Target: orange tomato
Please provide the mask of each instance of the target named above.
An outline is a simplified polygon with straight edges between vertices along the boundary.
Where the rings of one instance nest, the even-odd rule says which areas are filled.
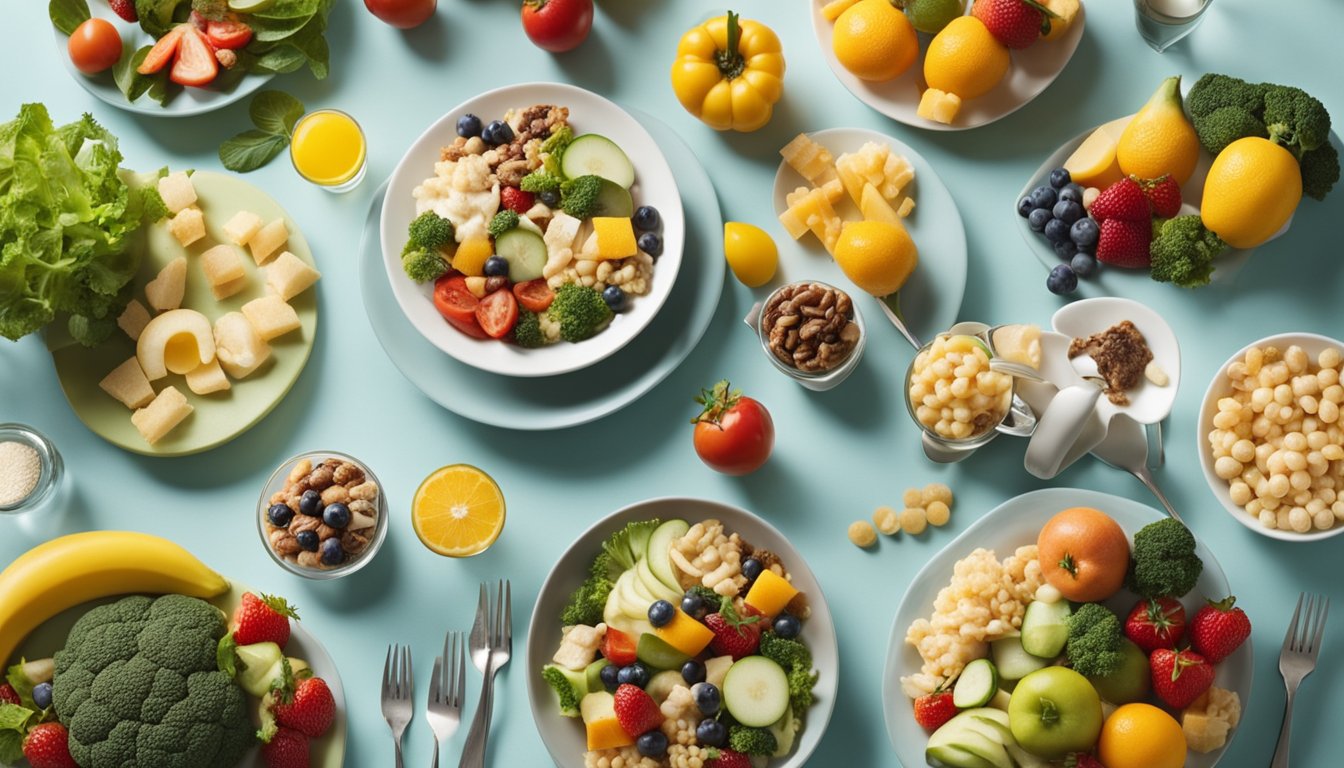
[[[1122,586],[1129,562],[1129,545],[1127,535],[1113,519],[1097,509],[1079,507],[1067,509],[1055,515],[1042,529],[1038,537],[1038,555],[1045,580],[1060,591],[1064,598],[1078,602],[1092,602],[1107,599]]]
[[[68,51],[72,62],[79,71],[86,74],[94,74],[107,70],[116,64],[122,54],[122,40],[117,30],[111,23],[99,18],[92,18],[86,20],[77,27],[68,42]]]

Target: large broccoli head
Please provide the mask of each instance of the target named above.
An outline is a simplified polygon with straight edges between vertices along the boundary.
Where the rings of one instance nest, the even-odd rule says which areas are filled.
[[[216,647],[226,630],[224,614],[203,600],[170,594],[156,599],[137,595],[90,610],[73,626],[64,649],[55,653],[54,704],[62,723],[68,728],[70,753],[83,768],[120,768],[124,766],[152,766],[156,768],[233,768],[256,741],[245,694],[231,679],[216,669]]]
[[[1181,598],[1195,587],[1203,568],[1202,560],[1195,554],[1196,540],[1188,528],[1175,519],[1167,518],[1143,527],[1135,534],[1130,567],[1127,579],[1132,591],[1146,598],[1169,597]]]

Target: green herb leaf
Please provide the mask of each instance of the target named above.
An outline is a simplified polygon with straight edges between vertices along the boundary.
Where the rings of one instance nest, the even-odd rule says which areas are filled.
[[[298,99],[284,92],[275,90],[262,90],[257,93],[250,103],[249,113],[255,125],[264,132],[289,136],[292,132],[294,126],[304,113],[305,107]]]
[[[229,170],[241,173],[249,172],[263,166],[285,149],[289,142],[288,136],[253,129],[246,131],[224,142],[219,148],[219,157],[223,166]]]
[[[149,92],[156,84],[165,80],[167,69],[152,75],[141,75],[136,71],[153,46],[145,46],[133,52],[128,45],[125,51],[113,69],[114,80],[127,99],[132,102]]]
[[[15,730],[22,731],[32,716],[36,713],[32,710],[18,705],[5,703],[0,705],[0,730]]]
[[[90,11],[86,0],[50,0],[49,7],[49,16],[54,26],[67,36],[72,35],[79,25],[90,18]]]
[[[307,62],[307,54],[292,45],[284,44],[267,51],[257,59],[253,69],[257,71],[280,73],[290,73],[302,68]]]
[[[174,17],[181,0],[135,0],[135,6],[141,27],[152,36],[157,39],[167,32],[174,25]],[[189,6],[185,6],[179,20],[185,20],[186,15],[189,11]]]
[[[251,14],[255,18],[272,19],[309,18],[318,13],[322,5],[321,0],[277,0],[268,6]]]
[[[0,763],[7,765],[16,765],[23,759],[22,746],[23,735],[18,730],[5,730],[0,732]]]

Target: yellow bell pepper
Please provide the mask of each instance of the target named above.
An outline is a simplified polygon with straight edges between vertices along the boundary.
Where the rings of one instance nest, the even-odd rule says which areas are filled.
[[[689,112],[716,130],[754,131],[765,125],[771,117],[774,105],[782,95],[785,66],[780,40],[770,28],[756,21],[739,19],[738,14],[729,11],[726,16],[713,18],[685,33],[679,42],[676,59],[671,70],[672,87],[679,101]]]

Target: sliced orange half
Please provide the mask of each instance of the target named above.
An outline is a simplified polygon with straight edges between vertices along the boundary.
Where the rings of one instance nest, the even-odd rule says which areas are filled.
[[[427,548],[441,555],[453,557],[466,557],[478,554],[491,546],[501,533],[505,520],[505,502],[500,488],[490,476],[476,467],[464,464],[456,464],[440,468],[427,477],[417,489],[412,504],[413,527],[418,537]]]

